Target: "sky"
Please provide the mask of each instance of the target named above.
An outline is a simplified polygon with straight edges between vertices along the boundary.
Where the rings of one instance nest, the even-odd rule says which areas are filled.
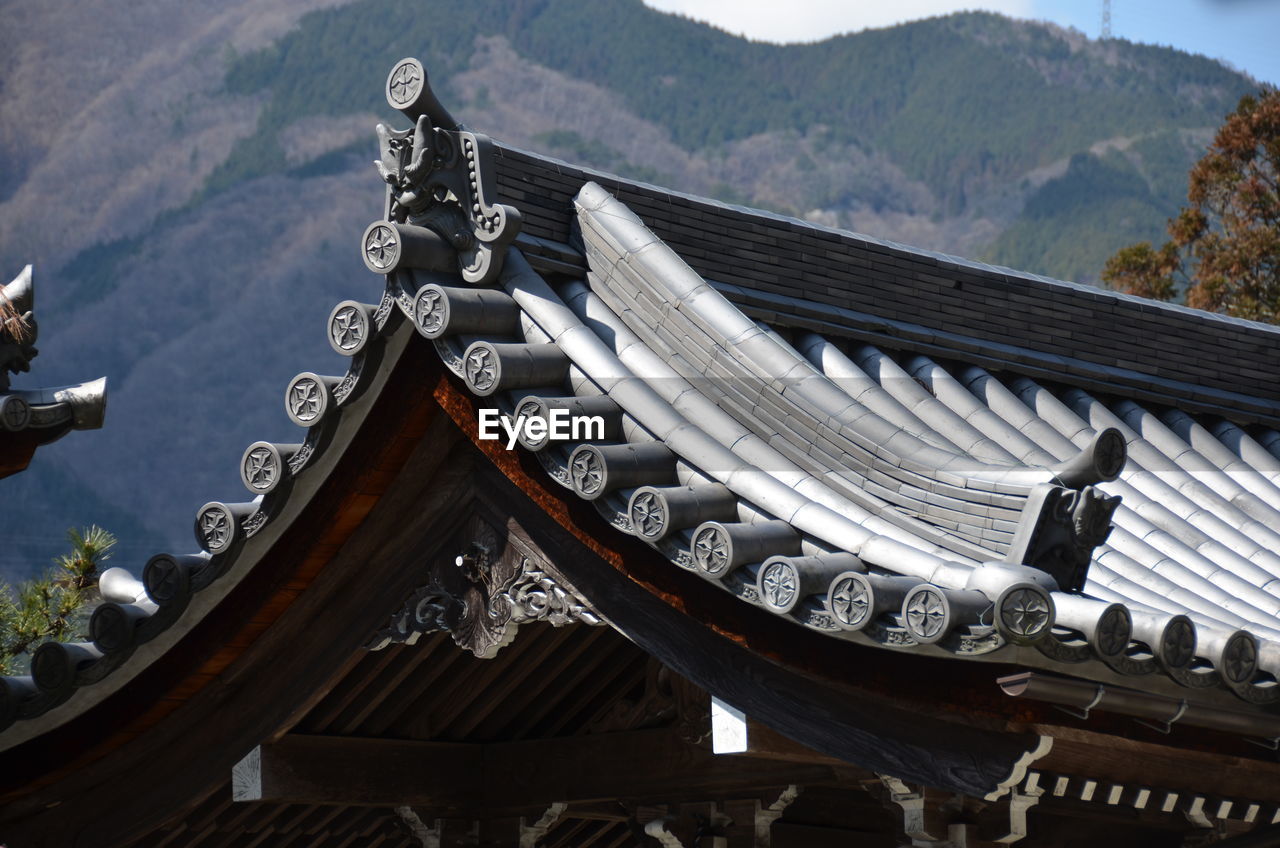
[[[1099,0],[900,0],[890,3],[855,0],[643,0],[649,6],[708,22],[724,30],[758,40],[787,43],[820,40],[833,35],[971,9],[983,9],[1025,19],[1046,20],[1098,37],[1101,25],[1103,2]],[[1280,86],[1280,0],[1111,0],[1112,35],[1137,42],[1170,46],[1220,59],[1262,81]]]

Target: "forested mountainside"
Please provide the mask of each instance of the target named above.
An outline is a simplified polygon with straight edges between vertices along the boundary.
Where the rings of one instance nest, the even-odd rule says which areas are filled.
[[[1137,239],[1158,238],[1185,191],[1187,170],[1224,116],[1256,83],[1210,59],[981,13],[960,14],[803,45],[757,44],[628,0],[439,0],[412,4],[372,0],[234,0],[218,4],[10,0],[0,10],[0,274],[36,263],[41,354],[18,388],[109,376],[111,393],[105,430],[73,435],[39,453],[29,472],[0,482],[0,569],[13,575],[40,567],[64,547],[62,532],[72,524],[102,523],[123,537],[118,564],[139,568],[149,551],[192,548],[190,523],[201,502],[244,498],[235,467],[245,445],[257,439],[296,440],[282,409],[283,386],[299,370],[340,369],[322,329],[331,306],[346,297],[376,298],[379,283],[360,263],[355,241],[381,205],[372,124],[391,119],[381,93],[387,70],[402,55],[421,57],[443,99],[468,126],[510,143],[689,192],[767,208],[882,237],[1071,279],[1093,280],[1110,252]]]

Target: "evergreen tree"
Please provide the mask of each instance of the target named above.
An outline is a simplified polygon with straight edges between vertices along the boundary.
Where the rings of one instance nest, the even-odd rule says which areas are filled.
[[[86,638],[88,618],[93,604],[99,600],[97,585],[101,564],[108,558],[117,541],[112,534],[95,525],[83,530],[69,529],[67,533],[71,550],[55,559],[54,564],[44,575],[21,583],[15,587],[0,582],[0,674],[24,673],[29,666],[31,654],[45,641],[72,641]]]

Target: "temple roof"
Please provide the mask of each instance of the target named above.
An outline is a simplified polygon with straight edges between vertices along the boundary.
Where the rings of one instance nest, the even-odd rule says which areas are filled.
[[[427,91],[418,105],[393,102],[417,125],[406,132],[380,127],[388,207],[360,240],[366,265],[386,283],[380,302],[345,301],[334,307],[326,332],[352,366],[342,377],[302,372],[285,388],[285,412],[304,432],[293,444],[253,443],[240,459],[245,502],[210,501],[196,515],[196,554],[155,556],[138,580],[116,568],[104,574],[89,643],[40,647],[30,677],[2,679],[0,746],[14,747],[83,713],[162,657],[269,559],[324,486],[342,484],[344,451],[356,452],[367,423],[398,414],[388,395],[392,366],[420,348],[439,359],[496,427],[566,414],[591,426],[562,435],[523,431],[512,446],[571,498],[595,511],[594,535],[624,534],[744,609],[756,608],[801,633],[950,663],[985,662],[1054,675],[1084,689],[1010,688],[1089,710],[1110,690],[1132,694],[1131,714],[1212,728],[1251,738],[1280,739],[1280,719],[1266,707],[1280,698],[1280,376],[1264,365],[1280,348],[1280,330],[947,257],[767,213],[689,197],[493,144],[454,123]],[[373,647],[441,626],[439,609],[414,624],[412,602],[391,627],[368,633]],[[609,621],[608,599],[561,587],[579,620]]]
[[[589,181],[574,201],[587,278],[552,287],[516,253],[508,257],[501,284],[512,301],[489,299],[485,321],[468,321],[476,293],[428,283],[419,293],[419,325],[476,394],[507,400],[507,412],[535,417],[554,407],[604,415],[611,438],[604,444],[532,445],[554,479],[594,503],[609,523],[656,546],[678,566],[693,570],[742,599],[834,637],[970,657],[1018,651],[1018,661],[1166,691],[1149,673],[1198,690],[1229,689],[1249,703],[1274,700],[1280,559],[1275,552],[1280,463],[1265,445],[1280,445],[1280,434],[1269,428],[1243,429],[1223,416],[1194,417],[1176,407],[1146,407],[1129,399],[987,370],[976,365],[754,321],[692,269],[621,202]]]
[[[106,403],[106,378],[75,385],[29,389],[12,389],[10,375],[29,371],[38,352],[35,346],[39,330],[34,315],[35,290],[32,266],[28,265],[9,284],[0,287],[0,478],[25,469],[37,447],[56,440],[72,430],[98,429],[102,426]]]

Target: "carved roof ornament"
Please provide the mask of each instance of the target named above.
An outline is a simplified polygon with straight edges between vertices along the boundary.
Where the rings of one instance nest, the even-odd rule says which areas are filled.
[[[938,640],[944,633],[950,617],[946,602],[941,591],[931,586],[923,586],[909,594],[903,606],[905,625],[912,636],[922,642],[931,643]]]
[[[1106,541],[1111,531],[1113,515],[1120,504],[1122,497],[1104,495],[1095,485],[1119,478],[1127,459],[1127,446],[1123,434],[1112,427],[1098,432],[1088,446],[1073,458],[1053,467],[1058,484],[1043,484],[1034,488],[1027,499],[1013,542],[1006,556],[1006,562],[1035,566],[1050,574],[1064,591],[1077,592],[1083,590],[1095,549]]]
[[[293,385],[290,400],[290,409],[294,415],[304,422],[311,421],[319,415],[321,393],[316,381],[312,379],[303,379]]]
[[[776,561],[766,565],[759,579],[762,598],[768,606],[778,609],[789,609],[794,605],[799,583],[799,579],[794,567],[790,564],[782,561]]]
[[[1077,592],[1083,590],[1095,548],[1105,542],[1111,531],[1113,515],[1121,502],[1120,496],[1108,496],[1091,484],[1077,490],[1046,484],[1035,488],[1028,499],[1019,528],[1007,557],[1008,562],[1028,564],[1043,570],[1053,577],[1064,591]]]
[[[263,441],[259,441],[250,445],[242,456],[241,465],[241,480],[248,490],[255,495],[264,495],[275,490],[291,477],[292,473],[289,467],[290,461],[302,448],[301,444],[281,445]]]
[[[570,466],[570,475],[574,486],[577,491],[589,495],[598,493],[602,488],[604,480],[604,472],[598,453],[592,451],[584,450],[576,452],[572,458]]]
[[[375,269],[385,271],[395,263],[399,254],[399,242],[395,230],[388,226],[380,224],[372,228],[365,238],[364,246],[366,261]]]
[[[428,286],[423,288],[416,296],[414,306],[414,316],[415,324],[420,332],[427,338],[435,338],[439,336],[446,325],[447,305],[443,294],[439,289]]]
[[[286,388],[285,397],[285,407],[287,415],[296,424],[303,427],[313,427],[320,423],[328,411],[335,404],[334,389],[343,382],[343,378],[323,376],[310,372],[302,372],[295,377]]]
[[[369,650],[379,650],[393,643],[415,644],[423,634],[447,631],[458,646],[481,658],[492,658],[514,639],[519,625],[541,621],[559,627],[575,623],[600,626],[604,622],[576,592],[510,542],[502,539],[496,530],[480,518],[472,518],[470,531],[473,538],[454,559],[441,558],[429,566],[426,583],[417,588],[383,628],[379,629],[365,645]]]
[[[0,400],[0,426],[7,430],[12,432],[25,429],[31,420],[31,406],[24,398],[16,396],[8,396]]]
[[[486,346],[477,346],[467,352],[466,359],[465,372],[468,383],[478,391],[485,391],[489,389],[496,383],[498,366],[492,349]]]
[[[712,524],[696,530],[693,540],[693,557],[698,567],[709,574],[715,575],[724,572],[729,564],[729,544],[726,532],[719,525]]]
[[[347,300],[338,304],[331,313],[329,320],[329,340],[332,348],[338,353],[345,356],[354,356],[362,350],[375,332],[372,317],[378,307]]]
[[[1000,621],[1003,630],[1021,639],[1033,639],[1044,632],[1051,623],[1053,618],[1052,606],[1048,596],[1029,587],[1014,587],[998,602]]]
[[[1222,654],[1221,672],[1229,683],[1237,684],[1245,682],[1251,677],[1256,668],[1258,656],[1257,642],[1246,633],[1243,638],[1234,638],[1228,641],[1227,645]]]
[[[643,491],[634,497],[630,505],[630,521],[636,533],[646,538],[651,538],[661,536],[666,526],[667,520],[666,509],[657,495],[650,491]]]
[[[1163,631],[1161,641],[1161,654],[1166,665],[1176,668],[1183,668],[1190,665],[1194,659],[1197,640],[1194,625],[1184,616],[1175,616]]]
[[[406,59],[398,63],[389,76],[387,86],[387,97],[395,109],[404,109],[417,100],[425,82],[425,74],[421,65],[415,59]]]
[[[453,251],[457,270],[467,283],[491,285],[501,270],[505,250],[519,232],[522,218],[514,207],[494,202],[495,193],[492,169],[492,144],[486,136],[467,131],[445,110],[431,90],[425,68],[414,58],[399,61],[388,76],[385,93],[388,103],[415,123],[410,130],[395,130],[380,122],[376,127],[382,157],[374,164],[388,188],[387,224],[377,224],[366,231],[363,247],[366,263],[377,273],[390,273],[401,266],[403,257],[414,268],[432,264],[421,250],[415,257],[407,257],[403,226],[428,229]]]
[[[28,265],[8,284],[0,286],[0,478],[26,468],[37,445],[53,441],[72,429],[95,429],[102,426],[106,401],[106,378],[80,384],[53,388],[11,389],[11,376],[30,371],[32,361],[38,353],[36,346],[38,327],[34,314],[34,287],[32,266]],[[23,439],[15,441],[5,440],[6,434],[26,433]]]
[[[1117,657],[1123,654],[1128,647],[1132,631],[1132,623],[1128,610],[1120,604],[1113,604],[1100,616],[1094,636],[1094,646],[1099,655],[1105,657]]]
[[[259,447],[249,451],[244,460],[243,466],[244,476],[251,488],[265,491],[270,488],[279,472],[278,458],[265,447]]]
[[[197,520],[197,529],[198,535],[203,541],[207,549],[212,553],[221,553],[229,548],[234,536],[235,520],[228,509],[220,504],[209,504],[200,511]]]
[[[525,559],[519,577],[500,595],[510,608],[511,620],[518,625],[534,621],[546,621],[557,627],[580,621],[589,625],[599,625],[603,622],[583,601],[563,586],[551,575],[534,567]]]
[[[867,582],[861,575],[850,574],[842,576],[833,582],[830,594],[829,608],[839,623],[849,629],[858,629],[865,623],[871,611],[871,597]]]
[[[545,408],[538,398],[525,398],[516,406],[516,419],[523,417],[530,420],[545,415]],[[532,450],[538,450],[547,445],[550,439],[550,434],[536,431],[532,434],[527,432],[522,433],[521,444]]]

